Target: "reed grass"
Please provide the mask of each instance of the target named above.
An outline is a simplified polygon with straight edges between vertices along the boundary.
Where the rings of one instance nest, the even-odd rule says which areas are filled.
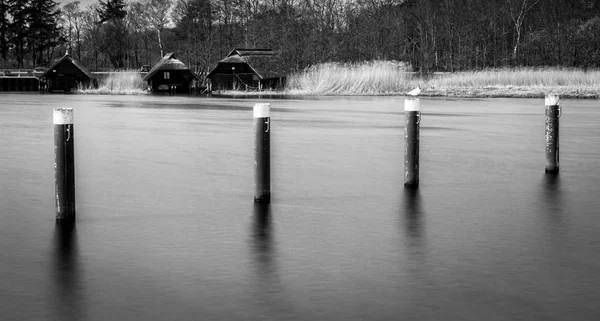
[[[517,69],[505,69],[450,73],[435,77],[428,82],[428,86],[435,88],[468,87],[480,88],[478,87],[501,86],[532,87],[558,87],[565,86],[570,87],[579,86],[583,87],[588,86],[600,86],[600,71],[596,70],[590,71],[586,71],[574,69],[554,68],[519,68]]]
[[[139,72],[137,71],[123,71],[119,72],[109,72],[107,77],[100,78],[98,88],[94,88],[90,86],[78,88],[77,92],[84,94],[106,94],[129,95],[147,94],[146,86]]]
[[[436,74],[426,79],[422,79],[410,71],[410,67],[403,63],[391,61],[375,61],[350,64],[341,64],[329,63],[317,65],[290,76],[285,93],[292,95],[401,95],[420,85],[423,90],[422,95],[429,96],[492,97],[542,97],[548,93],[554,93],[569,97],[600,97],[600,70],[587,71],[575,69],[557,68],[532,68],[494,69],[477,71]]]
[[[373,61],[369,62],[341,64],[337,63],[331,63],[319,64],[308,68],[301,72],[293,74],[287,79],[286,93],[293,95],[376,95],[397,94],[414,88],[419,81],[414,79],[408,72],[409,67],[405,63],[393,61]]]

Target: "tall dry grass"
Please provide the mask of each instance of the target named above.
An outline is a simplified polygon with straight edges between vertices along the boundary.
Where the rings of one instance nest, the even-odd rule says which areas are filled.
[[[123,71],[119,72],[110,72],[105,76],[99,77],[99,81],[98,88],[94,88],[90,86],[83,88],[78,88],[77,92],[85,94],[115,94],[128,95],[145,94],[147,93],[146,86],[139,71]]]
[[[437,76],[428,81],[427,85],[432,88],[475,87],[500,87],[504,86],[525,87],[558,87],[563,86],[572,87],[579,86],[583,87],[592,86],[600,86],[600,71],[596,70],[592,71],[586,71],[574,69],[558,68],[519,68],[515,69],[505,69],[450,73]]]
[[[369,62],[341,64],[337,63],[329,63],[319,64],[308,68],[301,72],[293,74],[287,78],[286,94],[297,95],[374,95],[399,94],[415,87],[419,81],[412,78],[408,67],[405,63],[393,61],[373,61]]]
[[[361,63],[345,64],[327,63],[314,66],[288,77],[288,82],[285,93],[293,95],[374,95],[403,94],[418,86],[422,86],[424,95],[490,96],[505,96],[532,97],[542,95],[546,92],[554,92],[571,96],[592,97],[600,95],[600,70],[585,71],[576,69],[556,68],[530,68],[496,69],[477,71],[434,74],[431,78],[422,79],[409,71],[410,67],[403,63],[391,61],[374,61]]]

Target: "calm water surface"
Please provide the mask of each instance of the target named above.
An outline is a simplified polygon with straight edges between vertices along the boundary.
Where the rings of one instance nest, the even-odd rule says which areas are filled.
[[[253,205],[253,145],[252,106],[257,100],[215,99],[158,96],[1,95],[0,107],[0,320],[600,320],[600,102],[596,100],[563,100],[564,112],[561,121],[560,175],[544,175],[544,112],[543,99],[422,99],[421,148],[421,184],[416,192],[403,189],[403,97],[272,100],[272,205],[264,207]],[[58,228],[54,222],[54,186],[52,108],[71,107],[75,110],[77,224],[74,230]]]

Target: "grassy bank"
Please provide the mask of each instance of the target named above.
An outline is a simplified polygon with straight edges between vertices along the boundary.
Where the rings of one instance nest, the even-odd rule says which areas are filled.
[[[430,90],[430,95],[449,96],[486,97],[541,97],[549,93],[559,94],[563,97],[596,98],[600,97],[600,71],[585,71],[572,69],[554,68],[521,68],[517,69],[507,69],[452,73],[434,77],[427,82],[426,88]]]
[[[408,67],[402,63],[390,61],[375,61],[356,64],[340,64],[332,63],[320,64],[307,69],[302,72],[292,75],[288,79],[286,89],[288,93],[294,95],[298,94],[305,95],[376,95],[395,94],[408,89],[416,82],[408,71]]]
[[[126,95],[147,94],[146,87],[139,72],[137,71],[125,71],[121,72],[110,72],[106,74],[106,76],[98,78],[98,89],[91,86],[78,88],[77,92],[84,94],[117,94]]]
[[[403,63],[384,61],[355,64],[337,64],[331,63],[318,65],[288,77],[288,86],[282,94],[295,95],[314,95],[318,96],[335,95],[402,95],[420,85],[423,90],[421,95],[428,96],[476,97],[542,97],[549,93],[559,94],[563,97],[600,98],[600,70],[587,71],[557,68],[525,68],[490,70],[436,74],[425,80],[410,72],[408,67]]]

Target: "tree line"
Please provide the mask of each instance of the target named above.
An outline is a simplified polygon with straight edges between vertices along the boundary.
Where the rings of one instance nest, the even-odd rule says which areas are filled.
[[[408,62],[416,70],[422,72],[469,70],[513,66],[559,66],[585,68],[600,67],[600,0],[198,0],[103,0],[84,8],[79,1],[64,3],[61,8],[55,0],[0,0],[0,56],[5,68],[25,68],[46,66],[67,50],[84,65],[93,70],[138,68],[155,63],[167,52],[176,52],[178,57],[198,72],[205,72],[235,47],[256,48],[270,48],[281,52],[286,70],[298,70],[322,62],[356,62],[370,60],[392,60]]]

